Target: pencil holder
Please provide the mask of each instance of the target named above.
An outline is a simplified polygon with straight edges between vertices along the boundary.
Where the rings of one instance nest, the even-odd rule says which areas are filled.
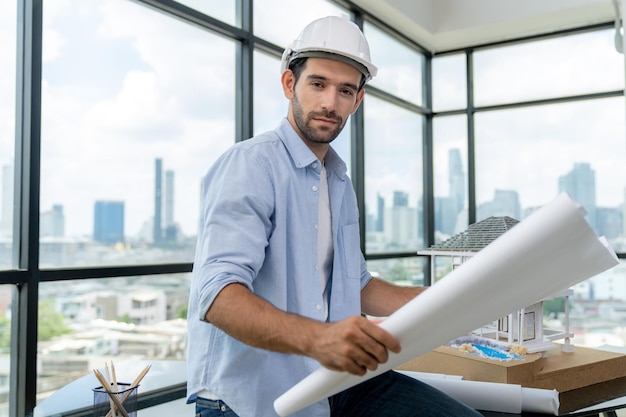
[[[111,394],[102,386],[93,389],[94,395],[93,417],[126,417],[136,417],[137,413],[137,398],[138,386],[131,387],[129,383],[117,383],[117,393],[112,383],[110,388]],[[111,396],[116,396],[124,410],[119,410]],[[111,410],[115,409],[115,413]]]

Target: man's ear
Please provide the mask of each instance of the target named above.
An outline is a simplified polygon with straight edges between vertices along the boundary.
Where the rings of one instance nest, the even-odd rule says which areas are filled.
[[[350,114],[354,114],[358,108],[364,97],[365,89],[366,88],[361,88],[359,92],[357,94],[357,99]]]
[[[285,97],[290,101],[293,97],[293,92],[295,85],[295,77],[293,73],[290,69],[286,69],[281,76],[281,83]]]

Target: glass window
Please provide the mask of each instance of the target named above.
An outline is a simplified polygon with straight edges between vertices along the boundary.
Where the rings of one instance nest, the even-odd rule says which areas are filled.
[[[437,112],[449,110],[460,109],[467,107],[467,90],[466,67],[466,54],[455,54],[432,58],[432,82],[433,110]]]
[[[538,208],[553,199],[560,192],[567,192],[586,209],[588,221],[597,234],[605,236],[617,251],[626,251],[623,215],[626,180],[626,157],[624,119],[625,109],[623,97],[582,101],[476,114],[476,167],[477,221],[495,215],[505,215],[521,220]]]
[[[233,26],[240,26],[237,16],[237,5],[240,1],[226,0],[175,0],[178,2],[203,13]]]
[[[100,369],[108,362],[176,360],[184,360],[186,356],[187,319],[187,305],[191,274],[173,274],[101,279],[85,279],[70,281],[47,282],[40,284],[39,317],[38,330],[37,387],[46,387],[46,396],[84,375],[91,373],[93,368]]]
[[[10,397],[8,394],[10,389],[10,381],[12,372],[10,359],[11,351],[11,306],[15,305],[14,300],[16,300],[16,288],[12,285],[0,285],[0,354],[2,371],[0,373],[0,391],[3,395],[0,398],[0,415],[4,416],[8,416],[9,403]]]
[[[368,95],[364,103],[365,133],[365,194],[366,214],[366,253],[371,254],[378,253],[416,251],[424,245],[422,212],[423,181],[422,169],[423,117]]]
[[[467,143],[467,120],[466,115],[458,116],[437,117],[433,118],[433,156],[435,208],[434,218],[435,222],[435,243],[440,242],[465,230],[468,225],[468,190]]]
[[[13,1],[0,1],[0,269],[7,269],[15,267],[13,260],[13,230],[14,174],[15,135],[16,65],[17,4]]]
[[[626,347],[626,336],[623,325],[626,318],[626,263],[622,258],[619,264],[613,268],[589,279],[573,287],[574,294],[570,299],[570,327],[575,336],[573,341],[575,345],[584,346],[592,348],[602,348],[607,346]],[[546,321],[556,328],[562,327],[563,308],[553,312],[549,310]]]
[[[125,1],[89,2],[75,0],[61,3],[52,2],[45,8],[43,22],[41,216],[41,267],[182,262],[192,262],[197,228],[201,178],[217,156],[234,143],[235,43],[132,2]]]
[[[378,68],[378,75],[371,81],[372,85],[416,105],[423,105],[424,101],[423,82],[425,59],[422,54],[407,46],[388,34],[384,32],[372,24],[365,22],[364,27],[364,32],[369,44],[372,61]]]
[[[265,0],[261,3],[256,3],[257,7],[254,7],[253,13],[254,35],[285,48],[296,38],[306,25],[315,19],[331,15],[337,16],[350,14],[347,10],[338,6],[330,1],[320,0],[310,0],[298,1],[297,8],[292,1],[286,0]]]
[[[424,285],[424,273],[426,266],[426,258],[420,257],[408,257],[404,258],[394,258],[378,260],[368,260],[367,263],[368,270],[372,272],[373,275],[377,275],[381,278],[399,285]]]
[[[287,116],[288,108],[288,102],[283,93],[281,84],[280,61],[279,59],[255,50],[254,57],[254,105],[253,109],[254,113],[254,133],[257,134],[276,128],[280,120]]]
[[[573,35],[497,48],[476,51],[474,55],[474,72],[475,106],[482,106],[513,102],[624,89],[624,57],[614,49],[614,29],[600,31]]]

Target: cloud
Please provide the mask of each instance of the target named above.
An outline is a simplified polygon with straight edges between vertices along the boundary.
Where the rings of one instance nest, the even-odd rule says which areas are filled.
[[[72,21],[72,9],[57,9],[53,20],[48,22],[49,30],[56,30],[67,43],[56,51],[54,62],[44,63],[42,139],[42,210],[56,203],[64,204],[68,235],[91,233],[93,205],[99,199],[124,200],[126,207],[126,233],[133,236],[154,211],[154,160],[162,157],[164,168],[175,171],[175,215],[186,234],[196,234],[200,178],[214,159],[234,142],[234,79],[235,47],[234,43],[131,2],[109,1],[80,6],[81,20]],[[84,18],[93,24],[87,27],[82,25]],[[89,49],[77,43],[89,41]]]

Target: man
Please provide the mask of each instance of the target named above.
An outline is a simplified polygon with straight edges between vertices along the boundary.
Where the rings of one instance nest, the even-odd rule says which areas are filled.
[[[281,83],[285,97],[289,100],[288,115],[276,129],[231,147],[210,169],[204,180],[201,220],[189,303],[188,402],[195,401],[198,416],[274,417],[273,401],[321,365],[330,369],[362,375],[388,360],[388,351],[399,352],[401,348],[396,338],[361,315],[387,316],[421,292],[423,288],[398,287],[370,276],[360,249],[357,203],[345,165],[330,145],[363,100],[364,84],[376,74],[377,69],[370,61],[369,47],[360,29],[346,18],[328,17],[311,22],[283,54]],[[419,415],[460,417],[478,414],[417,381],[394,372],[388,372],[294,414],[301,417],[389,415],[395,417]]]

